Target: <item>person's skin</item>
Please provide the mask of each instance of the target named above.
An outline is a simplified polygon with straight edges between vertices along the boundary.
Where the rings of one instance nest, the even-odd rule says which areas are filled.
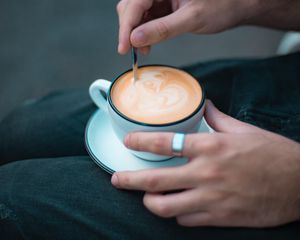
[[[209,100],[206,105],[205,117],[208,123],[217,132],[209,134],[187,134],[185,142],[183,155],[189,159],[188,163],[184,166],[137,171],[119,172],[114,174],[111,180],[116,188],[145,191],[144,204],[150,211],[159,216],[167,218],[175,217],[180,225],[189,226],[234,226],[257,227],[272,227],[300,219],[300,144],[281,136],[237,120],[219,112]],[[125,146],[134,150],[151,152],[166,155],[172,155],[171,148],[171,143],[174,133],[141,133],[130,133],[124,140]]]
[[[239,25],[259,25],[281,29],[300,30],[300,0],[121,0],[117,6],[119,18],[119,39],[118,52],[121,54],[126,54],[132,45],[140,49],[143,53],[149,52],[149,46],[180,34],[188,32],[200,34],[216,33]]]
[[[279,225],[300,219],[300,184],[300,144],[281,136],[239,121],[220,112],[208,101],[205,114],[207,121],[217,132],[210,134],[191,134],[186,137],[183,155],[189,159],[188,164],[178,167],[130,172],[116,172],[112,178],[112,184],[118,188],[145,191],[144,204],[153,213],[162,217],[175,217],[179,224],[186,226],[230,226],[269,227]],[[295,0],[141,0],[121,0],[117,7],[120,26],[118,51],[121,55],[127,53],[131,45],[137,47],[144,53],[150,52],[149,46],[186,32],[199,33],[216,33],[243,24],[253,24],[286,29],[300,29],[300,1]],[[124,143],[127,147],[135,150],[146,151],[166,155],[171,155],[171,143],[174,133],[132,133],[125,138]]]

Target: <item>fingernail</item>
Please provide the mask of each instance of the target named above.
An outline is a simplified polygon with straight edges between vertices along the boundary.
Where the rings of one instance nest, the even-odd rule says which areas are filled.
[[[124,139],[124,141],[123,141],[125,146],[128,147],[129,145],[129,134],[127,134]]]
[[[119,182],[118,178],[116,174],[113,174],[112,178],[111,179],[112,186],[113,184],[116,188],[117,187],[119,186]]]
[[[133,39],[132,39],[134,44],[142,44],[146,43],[147,40],[145,35],[143,31],[137,31],[137,32],[133,34]]]

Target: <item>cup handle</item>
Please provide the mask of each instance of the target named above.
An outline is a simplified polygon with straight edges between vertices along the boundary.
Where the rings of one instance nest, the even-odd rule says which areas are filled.
[[[91,98],[93,101],[98,107],[106,112],[108,112],[107,98],[108,92],[110,88],[111,84],[111,82],[103,79],[99,79],[92,83],[89,89],[89,93]],[[101,94],[101,92],[104,93],[105,97]]]

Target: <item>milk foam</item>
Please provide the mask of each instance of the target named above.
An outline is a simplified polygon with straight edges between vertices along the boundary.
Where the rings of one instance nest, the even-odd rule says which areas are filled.
[[[177,121],[191,114],[200,104],[202,96],[201,88],[194,78],[182,71],[167,67],[151,67],[146,67],[139,69],[138,76],[138,81],[134,82],[132,71],[122,76],[114,85],[112,97],[115,105],[122,113],[132,119],[146,123],[157,124],[167,123]]]

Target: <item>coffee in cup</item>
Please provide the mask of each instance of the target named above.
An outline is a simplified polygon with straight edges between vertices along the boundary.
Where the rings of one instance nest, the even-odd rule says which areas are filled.
[[[202,98],[202,90],[198,82],[189,74],[181,70],[165,66],[147,66],[138,69],[138,80],[134,82],[133,72],[129,71],[118,78],[112,88],[111,93],[112,101],[115,107],[125,116],[138,122],[149,124],[167,124],[179,121],[189,116],[197,109],[201,102]]]

